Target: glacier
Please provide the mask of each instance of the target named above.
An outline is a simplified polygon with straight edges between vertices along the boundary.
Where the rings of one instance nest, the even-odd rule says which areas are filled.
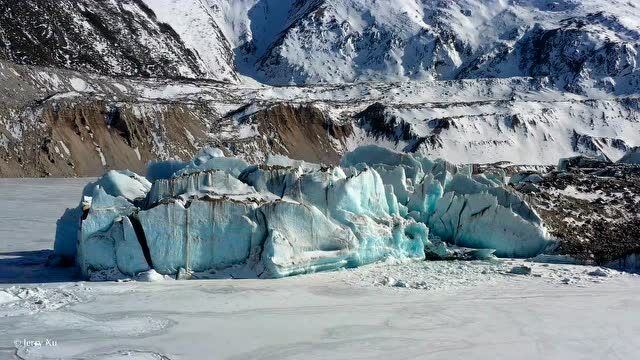
[[[163,275],[199,277],[235,269],[256,277],[275,278],[314,272],[356,267],[391,257],[410,260],[505,257],[532,257],[542,253],[553,241],[535,210],[506,185],[505,173],[493,170],[484,174],[474,173],[472,167],[367,145],[345,154],[337,167],[309,163],[278,156],[270,157],[264,164],[250,164],[242,160],[225,156],[221,150],[210,147],[202,148],[191,162],[150,162],[147,178],[128,171],[111,171],[85,187],[81,201],[77,208],[67,209],[58,222],[54,250],[56,256],[75,263],[88,280],[130,277],[152,269]]]

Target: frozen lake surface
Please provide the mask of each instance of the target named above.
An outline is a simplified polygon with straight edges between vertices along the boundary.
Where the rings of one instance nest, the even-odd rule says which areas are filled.
[[[640,276],[582,266],[528,263],[518,260],[495,262],[458,262],[380,263],[358,269],[275,280],[210,280],[102,283],[78,282],[75,270],[45,268],[44,263],[52,247],[56,220],[65,208],[76,205],[86,179],[0,179],[0,335],[0,359],[414,359],[603,359],[636,358],[640,344]],[[522,264],[532,267],[531,277],[508,274],[513,266]]]

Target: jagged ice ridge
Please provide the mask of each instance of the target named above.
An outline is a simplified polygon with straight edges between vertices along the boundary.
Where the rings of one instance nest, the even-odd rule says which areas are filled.
[[[371,145],[358,148],[343,157],[339,166],[330,167],[287,159],[281,156],[271,157],[264,164],[252,165],[238,159],[226,157],[219,149],[203,148],[189,164],[174,161],[150,163],[148,173],[154,176],[154,183],[129,171],[112,171],[85,187],[81,204],[76,209],[68,209],[58,222],[54,253],[62,258],[73,259],[87,279],[103,279],[132,276],[151,269],[165,275],[209,273],[228,268],[241,268],[258,277],[279,277],[363,265],[389,257],[405,259],[448,258],[462,248],[485,249],[474,253],[480,256],[529,257],[539,254],[552,242],[540,218],[528,204],[506,187],[504,173],[472,174],[470,166],[457,166],[440,159],[433,161],[424,157],[393,151]]]

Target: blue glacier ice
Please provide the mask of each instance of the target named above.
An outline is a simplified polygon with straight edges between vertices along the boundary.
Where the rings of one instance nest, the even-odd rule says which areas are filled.
[[[213,195],[242,196],[252,194],[260,196],[253,187],[249,186],[227,172],[218,170],[194,173],[178,176],[168,179],[160,179],[155,181],[152,186],[145,199],[146,207],[150,207],[162,200],[179,197],[183,198],[194,197],[200,197],[207,194]]]
[[[171,201],[165,204],[160,204],[148,210],[140,211],[138,215],[150,252],[151,262],[155,270],[162,274],[176,274],[180,268],[198,271],[220,269],[243,262],[252,256],[256,256],[259,243],[264,238],[260,233],[254,203],[237,201],[226,199],[205,197],[184,203],[180,201]]]
[[[66,209],[62,216],[58,220],[56,224],[56,229],[54,247],[57,255],[68,260],[75,258],[77,250],[77,241],[79,234],[83,210],[81,206],[74,208]]]
[[[323,270],[329,270],[347,266],[356,261],[355,257],[359,244],[358,240],[350,229],[331,220],[316,207],[288,201],[271,202],[260,208],[259,213],[264,220],[266,235],[261,258],[264,270],[271,275],[279,277]]]
[[[388,150],[388,149],[374,145],[365,145],[345,154],[340,161],[340,165],[345,168],[354,166],[360,163],[371,165],[405,166],[406,168],[412,170],[407,172],[407,176],[412,177],[416,174],[415,173],[422,170],[422,164],[410,154]]]
[[[211,274],[231,268],[262,277],[277,277],[359,266],[390,257],[419,260],[441,258],[526,257],[538,255],[550,244],[550,238],[542,221],[533,208],[505,185],[505,173],[497,171],[473,175],[471,166],[457,166],[443,160],[397,152],[370,145],[345,154],[339,166],[329,166],[288,159],[282,155],[270,156],[264,164],[248,164],[244,160],[226,157],[219,149],[205,147],[189,163],[171,162],[149,164],[152,182],[129,171],[112,171],[85,188],[81,204],[75,209],[68,209],[59,221],[56,236],[55,253],[62,257],[74,259],[86,277],[95,279],[130,276],[152,269],[163,275],[196,274]]]
[[[95,182],[88,184],[83,191],[83,195],[88,196],[92,195],[96,187],[100,187],[109,195],[117,197],[122,197],[128,200],[144,199],[149,191],[152,185],[146,178],[127,170],[121,171],[111,170]]]
[[[159,161],[152,161],[148,163],[147,169],[147,173],[146,178],[152,182],[156,180],[163,179],[167,179],[172,178],[173,174],[183,169],[187,166],[187,163],[179,160],[163,160]]]
[[[112,232],[115,245],[116,264],[121,273],[130,276],[134,276],[139,273],[150,269],[149,265],[145,257],[144,252],[138,238],[130,218],[125,216],[119,221],[115,222],[112,228]]]
[[[435,212],[430,216],[428,224],[431,230],[442,239],[457,246],[462,246],[472,248],[480,248],[495,249],[495,255],[503,257],[532,257],[542,252],[547,245],[547,238],[546,231],[540,226],[521,217],[509,209],[500,205],[496,197],[488,193],[461,194],[457,195],[452,192],[447,192],[438,202]]]
[[[94,186],[91,198],[91,205],[83,219],[80,228],[77,239],[77,247],[76,262],[85,277],[90,277],[92,273],[100,271],[107,271],[116,268],[115,243],[112,229],[117,221],[121,221],[122,217],[128,216],[132,214],[136,211],[136,207],[128,200],[121,196],[117,197],[107,194],[103,188],[99,186]]]
[[[210,170],[224,170],[229,172],[235,176],[239,175],[249,164],[242,159],[225,157],[223,152],[218,148],[205,147],[198,152],[194,159],[183,168],[177,171],[174,175],[178,176]]]

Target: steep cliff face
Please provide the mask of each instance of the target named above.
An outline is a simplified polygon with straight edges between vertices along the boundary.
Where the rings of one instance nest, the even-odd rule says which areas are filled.
[[[205,142],[208,127],[203,119],[211,116],[211,109],[185,104],[134,104],[84,98],[86,99],[52,100],[27,108],[16,114],[12,130],[19,135],[20,142],[7,141],[0,154],[0,173],[3,177],[76,176],[97,176],[111,169],[129,169],[145,173],[147,161],[159,158],[187,158]]]
[[[353,131],[351,123],[338,124],[317,107],[311,104],[294,104],[280,103],[255,110],[253,106],[246,106],[228,115],[223,121],[229,121],[236,130],[218,138],[218,145],[228,150],[232,153],[242,153],[245,159],[255,162],[264,161],[269,154],[280,154],[296,159],[325,164],[337,164],[342,154],[346,148]]]
[[[189,51],[193,52],[198,58],[200,67],[204,73],[206,78],[215,79],[227,82],[237,82],[239,79],[235,69],[234,60],[234,52],[229,38],[223,33],[216,15],[215,8],[203,0],[152,0],[145,3],[165,27],[170,27]]]
[[[0,138],[1,176],[50,175],[93,175],[114,167],[130,167],[139,172],[148,159],[191,156],[198,146],[210,142],[248,160],[262,161],[271,153],[314,162],[334,163],[343,152],[364,144],[380,144],[389,148],[443,158],[460,163],[507,162],[555,165],[559,158],[581,154],[616,160],[640,142],[640,67],[640,19],[635,2],[504,0],[421,1],[325,0],[142,0],[104,1],[93,0],[31,1],[23,7],[13,1],[0,0]]]
[[[118,79],[63,70],[21,66],[0,62],[0,74],[4,91],[0,93],[0,101],[4,106],[0,108],[0,177],[42,176],[97,176],[111,169],[129,169],[145,174],[147,161],[158,159],[189,159],[203,145],[212,143],[252,161],[264,160],[269,154],[281,154],[304,160],[333,164],[337,162],[351,133],[351,124],[337,123],[316,105],[308,103],[289,102],[284,98],[274,98],[267,101],[259,100],[270,92],[269,88],[230,87],[219,83]]]
[[[237,154],[252,162],[264,160],[270,154],[281,154],[292,158],[328,164],[337,164],[352,132],[351,124],[337,125],[313,105],[276,104],[237,119],[232,115],[223,118],[207,103],[188,104],[183,102],[151,102],[143,104],[78,98],[52,100],[17,111],[11,128],[13,135],[0,124],[0,177],[79,176],[98,176],[111,169],[130,169],[145,175],[148,161],[159,159],[188,159],[204,144],[215,144],[230,154]]]

